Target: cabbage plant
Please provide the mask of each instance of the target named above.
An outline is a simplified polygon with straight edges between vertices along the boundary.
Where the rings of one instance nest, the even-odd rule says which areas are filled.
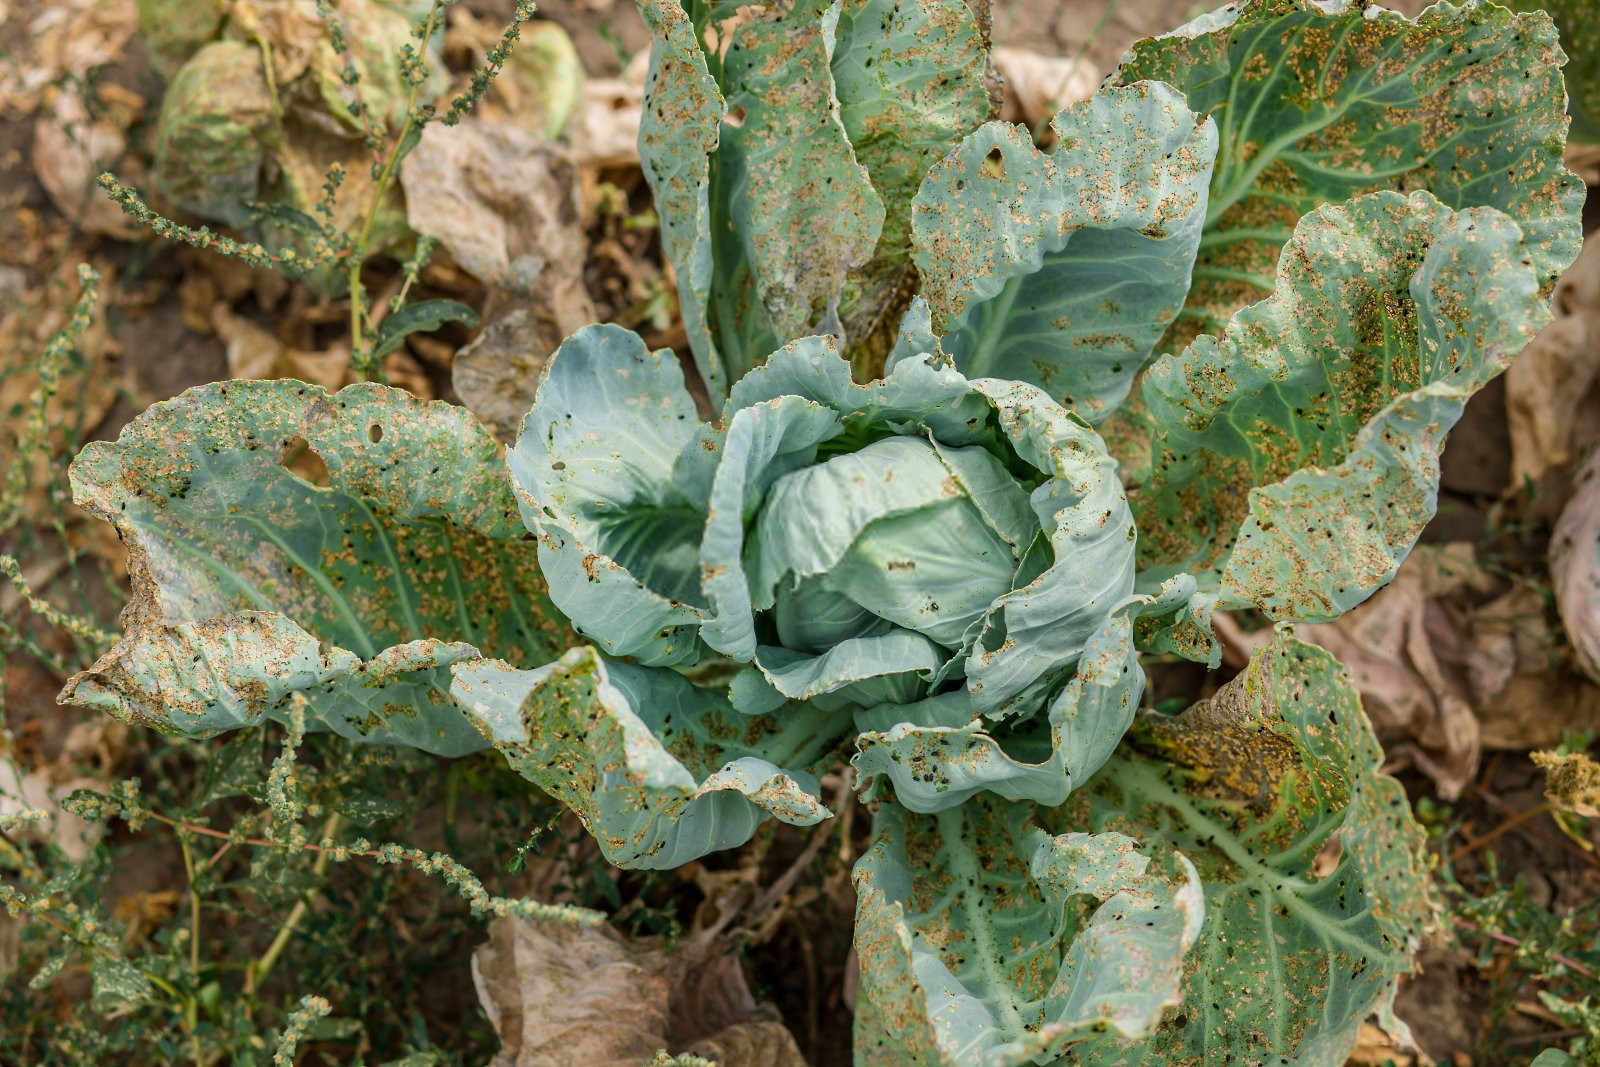
[[[1382,1017],[1434,912],[1420,832],[1339,663],[1282,631],[1234,679],[1177,714],[1145,707],[1146,663],[1159,656],[1218,663],[1213,612],[1248,608],[1275,622],[1335,618],[1389,581],[1435,510],[1443,440],[1469,400],[1544,324],[1552,282],[1577,253],[1582,186],[1563,167],[1562,57],[1549,18],[1481,3],[1439,4],[1416,18],[1306,0],[1250,0],[1135,46],[1101,91],[1055,116],[1048,147],[991,116],[986,33],[962,0],[855,0],[764,8],[643,0],[655,41],[640,141],[708,415],[678,358],[613,325],[582,329],[552,357],[515,445],[504,454],[465,410],[365,384],[333,394],[294,382],[218,383],[157,406],[73,464],[74,495],[127,542],[135,594],[118,644],[62,697],[195,737],[295,714],[357,742],[412,745],[448,756],[492,746],[518,774],[570,805],[614,864],[664,869],[746,842],[769,820],[812,827],[832,815],[820,779],[847,758],[875,826],[856,867],[857,1064],[1342,1063],[1370,1013]]]

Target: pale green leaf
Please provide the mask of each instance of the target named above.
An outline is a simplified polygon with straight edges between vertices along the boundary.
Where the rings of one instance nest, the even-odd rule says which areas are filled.
[[[694,632],[705,611],[699,588],[699,546],[708,503],[693,480],[674,477],[684,452],[701,447],[700,423],[675,356],[668,349],[650,353],[636,334],[617,326],[588,326],[567,339],[551,358],[534,402],[507,462],[527,527],[540,533],[539,555],[553,600],[578,628],[613,654],[638,656],[652,663],[680,662],[698,655]]]
[[[1592,0],[1512,0],[1506,6],[1525,12],[1547,12],[1558,28],[1561,46],[1567,58],[1564,74],[1569,115],[1572,121],[1568,139],[1574,144],[1593,145],[1600,143],[1600,22]]]
[[[808,398],[790,395],[775,398],[733,412],[721,449],[711,489],[710,515],[702,538],[699,560],[703,585],[713,613],[702,628],[703,639],[716,650],[743,660],[752,658],[756,645],[754,609],[746,566],[746,525],[776,479],[815,460],[818,445],[840,432],[838,413]]]
[[[971,130],[990,117],[993,108],[987,76],[987,43],[965,0],[847,0],[841,4],[835,29],[831,69],[844,130],[886,208],[883,228],[871,260],[855,272],[840,315],[852,351],[864,351],[866,368],[874,372],[891,340],[911,282],[911,202],[926,172]]]
[[[995,377],[1032,382],[1095,423],[1121,404],[1135,376],[1183,305],[1206,211],[1207,184],[1216,150],[1216,127],[1187,109],[1181,96],[1164,84],[1143,82],[1107,90],[1065,109],[1051,123],[1059,142],[1052,153],[1040,152],[1024,127],[992,122],[970,135],[927,176],[914,201],[915,258],[942,346],[968,377]]]
[[[1010,522],[1027,521],[1026,494],[991,455],[979,447],[944,451],[917,437],[893,436],[782,476],[769,489],[752,544],[752,594],[757,608],[771,608],[780,581],[826,574],[828,586],[892,622],[923,633],[949,648],[959,647],[966,628],[984,614],[995,597],[1009,591],[1020,553],[992,526],[956,471],[962,470],[980,490],[999,498]]]
[[[1174,849],[1193,860],[1206,891],[1205,926],[1185,966],[1182,1003],[1151,1038],[1132,1047],[1105,1039],[1084,1047],[1081,1061],[1105,1065],[1285,1061],[1310,1067],[1343,1065],[1368,1014],[1386,1008],[1397,978],[1412,967],[1412,954],[1434,917],[1424,833],[1414,820],[1402,785],[1378,772],[1383,756],[1347,673],[1329,653],[1286,636],[1278,636],[1215,696],[1176,716],[1146,712],[1096,778],[1045,818],[1047,827],[1129,835],[1154,856]]]
[[[1528,244],[1514,222],[1493,208],[1452,212],[1428,194],[1382,192],[1320,209],[1302,220],[1285,251],[1274,296],[1238,313],[1220,338],[1201,337],[1181,355],[1161,357],[1147,373],[1141,392],[1153,427],[1154,471],[1131,492],[1138,525],[1142,585],[1184,571],[1197,576],[1201,593],[1225,606],[1255,606],[1274,618],[1331,618],[1351,608],[1389,580],[1436,509],[1440,449],[1470,395],[1503,369],[1548,318]]]
[[[985,378],[972,384],[995,408],[1000,431],[1020,458],[1047,476],[1030,494],[1030,505],[1047,536],[1052,556],[1036,577],[998,598],[985,618],[975,646],[965,665],[968,687],[978,707],[988,714],[1003,714],[1031,685],[1074,662],[1107,613],[1132,592],[1135,530],[1115,464],[1099,437],[1083,422],[1049,400],[1036,386]]]
[[[1074,1045],[1108,1029],[1129,1039],[1146,1033],[1166,1007],[1177,1002],[1184,955],[1199,934],[1204,904],[1193,866],[1171,851],[1158,859],[1140,850],[1138,842],[1119,833],[1047,835],[1030,824],[1033,807],[982,798],[934,816],[914,816],[891,804],[879,809],[873,845],[855,867],[857,891],[856,948],[861,970],[854,1055],[859,1067],[1008,1067],[1055,1062]]]
[[[127,547],[133,592],[121,639],[99,662],[70,680],[61,698],[169,729],[205,735],[279,716],[296,694],[306,698],[309,725],[358,739],[458,754],[483,746],[448,698],[448,664],[479,651],[526,664],[542,663],[567,647],[573,636],[549,602],[494,441],[462,409],[375,385],[350,386],[336,395],[294,381],[239,381],[203,386],[149,409],[112,441],[90,444],[70,471],[76,502],[114,525]],[[324,467],[327,486],[313,484],[289,469],[296,465],[319,481]]]
[[[716,150],[725,105],[679,0],[639,0],[639,9],[654,38],[644,94],[650,105],[641,112],[638,144],[643,172],[649,185],[661,227],[662,251],[675,270],[681,316],[696,363],[712,395],[721,395],[730,384],[708,326],[707,309],[713,277],[709,154]]]
[[[1584,185],[1562,165],[1565,100],[1555,28],[1544,13],[1517,15],[1489,2],[1437,3],[1413,20],[1357,1],[1248,0],[1231,14],[1135,45],[1113,76],[1113,81],[1162,80],[1186,95],[1189,107],[1216,120],[1220,144],[1193,287],[1173,351],[1200,330],[1218,329],[1235,310],[1273,290],[1274,266],[1298,219],[1318,206],[1374,190],[1427,188],[1449,207],[1492,206],[1507,212],[1524,229],[1537,282],[1546,292],[1578,252]]]
[[[709,316],[728,382],[735,381],[782,342],[809,332],[837,313],[847,272],[870,260],[884,222],[884,204],[855,155],[841,121],[830,68],[830,6],[820,0],[801,0],[785,12],[751,7],[749,19],[731,28],[718,80],[735,122],[723,122],[718,150],[711,160],[710,210],[714,266]]]
[[[1192,592],[1192,584],[1174,579],[1159,597],[1135,596],[1114,607],[1086,643],[1071,677],[1049,703],[1047,716],[999,735],[984,721],[965,692],[940,695],[909,706],[886,704],[856,712],[857,754],[851,759],[864,800],[890,796],[912,812],[929,813],[949,809],[986,790],[1011,800],[1029,800],[1048,806],[1059,805],[1107,761],[1133,720],[1146,682],[1134,644],[1134,619],[1142,613],[1163,611]]]
[[[818,798],[818,783],[810,769],[836,742],[849,716],[789,704],[770,716],[744,717],[711,690],[697,688],[675,672],[605,660],[593,648],[574,648],[558,661],[529,672],[489,661],[457,667],[452,694],[514,770],[576,811],[611,862],[630,868],[669,869],[714,851],[742,845],[768,815],[797,826],[813,825],[831,814]]]

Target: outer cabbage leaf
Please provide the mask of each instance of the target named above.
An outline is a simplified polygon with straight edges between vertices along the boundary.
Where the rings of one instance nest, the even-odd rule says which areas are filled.
[[[911,204],[925,173],[965,135],[990,116],[993,108],[987,76],[988,43],[965,0],[849,0],[841,4],[835,33],[831,68],[844,129],[885,206],[885,219],[873,258],[853,275],[840,312],[855,366],[876,377],[915,275],[911,265]]]
[[[690,22],[678,0],[639,0],[639,9],[654,38],[644,92],[649,104],[641,113],[638,145],[643,172],[650,187],[660,224],[663,253],[675,270],[681,315],[697,366],[713,396],[726,390],[725,372],[706,319],[713,276],[710,201],[710,154],[716,149],[725,105],[718,86],[710,74]]]
[[[1435,917],[1423,832],[1413,819],[1402,785],[1378,771],[1383,756],[1345,669],[1327,652],[1282,634],[1253,657],[1247,669],[1210,699],[1175,717],[1147,712],[1136,722],[1123,747],[1090,783],[1045,817],[1046,826],[1127,834],[1154,856],[1173,848],[1193,860],[1205,887],[1207,921],[1185,965],[1182,1006],[1149,1039],[1135,1045],[1100,1038],[1081,1049],[1082,1061],[1109,1065],[1279,1061],[1334,1067],[1344,1063],[1369,1012],[1387,1008],[1397,977],[1408,971],[1418,939]]]
[[[813,326],[836,318],[846,274],[870,260],[884,222],[884,204],[855,155],[840,118],[830,67],[834,10],[822,0],[801,0],[786,11],[754,9],[748,22],[721,24],[729,36],[718,77],[727,105],[738,121],[723,123],[718,150],[711,159],[710,198],[714,268],[709,315],[728,381],[734,381],[785,340],[811,331]]]
[[[1538,285],[1546,292],[1578,253],[1584,185],[1562,165],[1566,99],[1559,67],[1563,59],[1550,18],[1542,13],[1516,15],[1489,2],[1437,3],[1413,20],[1354,0],[1329,4],[1308,0],[1250,0],[1168,35],[1135,44],[1112,80],[1162,79],[1186,95],[1190,108],[1216,118],[1220,140],[1203,238],[1185,316],[1189,321],[1171,351],[1199,330],[1219,329],[1233,311],[1273,290],[1274,265],[1297,220],[1319,206],[1378,189],[1429,189],[1450,207],[1491,206],[1506,211],[1523,228]]]
[[[1166,1007],[1178,1003],[1184,955],[1200,933],[1204,905],[1198,877],[1186,858],[1169,850],[1157,858],[1139,850],[1138,842],[1119,833],[1047,835],[1029,824],[1033,806],[982,798],[934,816],[914,816],[891,804],[879,809],[873,845],[855,867],[858,900],[855,942],[862,975],[856,1015],[855,1062],[862,1067],[921,1065],[957,1067],[1009,1067],[1049,1062],[1104,1030],[1128,1039],[1145,1035]]]
[[[1032,382],[1094,423],[1121,404],[1140,368],[1183,305],[1206,211],[1207,185],[1216,151],[1216,124],[1196,116],[1169,85],[1143,82],[1101,92],[1060,112],[1051,123],[1059,142],[1052,153],[1040,152],[1024,127],[992,122],[974,132],[928,174],[916,196],[913,218],[916,263],[943,349],[969,377],[989,376]]]
[[[1471,394],[1502,370],[1547,319],[1531,250],[1515,223],[1495,209],[1449,210],[1428,194],[1382,192],[1317,210],[1300,223],[1280,262],[1275,295],[1238,313],[1220,338],[1202,336],[1181,355],[1162,357],[1150,367],[1141,391],[1153,429],[1154,470],[1131,494],[1139,531],[1141,583],[1152,585],[1172,573],[1193,573],[1208,604],[1255,606],[1275,619],[1335,618],[1388,581],[1436,508],[1439,450]]]
[[[747,718],[734,711],[723,698],[671,671],[605,660],[592,648],[584,646],[535,671],[487,661],[457,667],[452,694],[513,769],[572,808],[599,843],[608,860],[623,867],[657,869],[675,867],[714,851],[742,845],[768,815],[794,825],[813,825],[831,814],[818,798],[818,781],[807,769],[834,746],[849,717],[791,705],[770,716]]]
[[[147,410],[113,442],[93,442],[75,461],[70,474],[76,502],[112,523],[128,548],[133,596],[123,615],[124,636],[101,660],[69,681],[61,698],[183,734],[207,735],[277,716],[297,694],[305,697],[309,724],[356,740],[404,744],[455,756],[484,744],[448,698],[449,665],[482,651],[525,663],[543,662],[568,646],[572,636],[548,600],[493,441],[462,409],[375,385],[351,386],[335,395],[295,381],[223,383],[201,387]],[[326,466],[327,487],[315,486],[285,467],[306,445]]]
[[[1567,94],[1568,113],[1571,119],[1569,142],[1592,146],[1600,143],[1600,20],[1595,19],[1592,4],[1587,0],[1546,0],[1536,3],[1531,0],[1512,0],[1506,6],[1524,12],[1548,12],[1558,28],[1562,48],[1568,60],[1564,78]]]
[[[987,75],[987,36],[962,0],[845,0],[787,5],[688,4],[690,15],[674,0],[639,0],[655,39],[640,140],[641,156],[662,217],[665,252],[676,269],[687,331],[702,377],[717,396],[782,342],[819,326],[849,335],[864,371],[877,372],[914,283],[909,254],[909,203],[925,171],[963,135],[991,114],[995,103]]]
[[[650,353],[636,334],[617,326],[590,326],[569,337],[554,354],[507,462],[526,527],[540,534],[539,560],[550,586],[550,597],[580,630],[613,654],[633,655],[648,663],[682,662],[699,656],[696,628],[705,614],[699,591],[698,554],[708,504],[700,479],[680,475],[680,458],[701,448],[700,424],[675,356],[668,349]]]

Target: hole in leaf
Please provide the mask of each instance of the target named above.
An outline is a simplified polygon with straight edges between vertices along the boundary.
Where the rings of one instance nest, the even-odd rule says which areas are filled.
[[[286,442],[280,454],[279,461],[285,469],[310,484],[320,488],[326,488],[330,485],[329,471],[325,461],[309,444],[303,436],[295,435]]]
[[[1004,157],[1000,148],[996,146],[990,150],[985,159],[981,169],[982,173],[990,178],[1004,179],[1006,175]]]
[[[375,444],[381,442],[383,435],[383,427],[378,423],[374,423],[369,426],[368,435],[369,441]]]
[[[1340,836],[1335,834],[1325,842],[1314,859],[1313,863],[1312,872],[1317,878],[1326,878],[1338,867],[1343,853],[1343,845]]]

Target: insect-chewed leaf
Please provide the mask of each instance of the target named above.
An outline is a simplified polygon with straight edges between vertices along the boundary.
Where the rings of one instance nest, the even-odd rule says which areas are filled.
[[[734,711],[720,694],[696,687],[675,672],[606,660],[586,646],[534,671],[486,661],[459,666],[451,692],[513,769],[575,810],[611,862],[625,867],[655,869],[675,867],[713,851],[742,845],[768,815],[801,827],[815,824],[831,814],[818,798],[818,782],[808,769],[835,745],[849,718],[789,704],[769,716],[745,717]]]
[[[885,206],[884,223],[873,258],[856,273],[842,309],[843,325],[852,349],[868,348],[867,366],[874,369],[887,349],[911,279],[911,202],[926,172],[964,136],[990,116],[992,105],[987,77],[987,44],[966,0],[848,0],[840,5],[832,58],[832,75],[844,127],[860,163],[865,167]]]
[[[1600,143],[1600,23],[1589,0],[1512,0],[1506,6],[1525,12],[1548,13],[1558,28],[1562,48],[1568,60],[1564,73],[1569,115],[1572,121],[1569,142],[1591,146]]]
[[[1205,228],[1183,323],[1170,351],[1202,330],[1219,329],[1233,311],[1273,290],[1273,267],[1297,220],[1320,205],[1379,189],[1427,188],[1450,207],[1491,206],[1506,211],[1523,228],[1539,285],[1546,291],[1578,254],[1584,186],[1561,162],[1566,126],[1561,52],[1551,20],[1541,12],[1522,16],[1481,0],[1434,4],[1414,20],[1353,0],[1330,4],[1309,0],[1250,0],[1175,32],[1136,44],[1112,79],[1122,82],[1156,78],[1178,87],[1195,111],[1216,118],[1220,141]]]
[[[354,385],[334,395],[296,381],[222,383],[201,387],[147,410],[113,443],[91,443],[73,464],[71,478],[76,502],[113,524],[128,548],[133,591],[120,641],[92,667],[69,680],[61,698],[184,733],[207,735],[277,715],[297,693],[305,696],[310,724],[357,740],[404,744],[453,755],[484,746],[448,697],[448,666],[480,650],[524,663],[544,662],[569,645],[572,635],[548,600],[494,442],[462,409],[375,385]]]
[[[694,30],[679,0],[641,0],[639,8],[654,37],[645,91],[649,105],[642,111],[638,143],[643,171],[650,186],[661,229],[662,250],[675,269],[680,307],[686,332],[699,369],[713,396],[722,393],[729,385],[706,319],[712,280],[712,253],[709,196],[710,169],[709,154],[716,149],[725,104],[694,36]]]
[[[733,382],[786,340],[801,335],[836,310],[848,271],[870,260],[884,222],[884,204],[854,152],[841,121],[830,68],[827,5],[820,0],[801,0],[785,13],[766,9],[731,30],[719,80],[730,111],[741,116],[737,125],[725,122],[711,167],[710,204],[715,271],[711,291],[711,321],[729,383]]]
[[[1184,571],[1197,576],[1201,593],[1227,606],[1253,605],[1276,619],[1334,618],[1389,581],[1435,509],[1443,439],[1473,393],[1502,370],[1548,318],[1530,248],[1513,220],[1491,207],[1454,212],[1420,190],[1408,196],[1383,191],[1315,211],[1300,223],[1282,258],[1274,296],[1238,313],[1219,339],[1204,335],[1179,356],[1162,356],[1147,372],[1141,393],[1153,428],[1153,472],[1129,493],[1138,525],[1142,584]]]
[[[1075,1044],[1110,1029],[1125,1039],[1143,1037],[1167,1006],[1178,1003],[1184,956],[1200,932],[1204,906],[1199,881],[1189,860],[1169,849],[1152,855],[1123,833],[1068,833],[1053,837],[1030,825],[1033,806],[982,798],[934,816],[915,816],[888,804],[878,814],[873,845],[857,864],[856,948],[862,978],[856,1014],[855,1053],[858,1067],[1008,1067],[1055,1062]]]
[[[1207,185],[1216,151],[1216,125],[1198,117],[1168,85],[1150,82],[1109,89],[1063,110],[1051,123],[1060,141],[1053,153],[1039,152],[1025,128],[1002,123],[982,126],[930,172],[916,195],[913,223],[916,262],[943,347],[968,377],[990,376],[1032,382],[1094,423],[1104,418],[1125,399],[1134,377],[1183,305],[1206,211]]]
[[[1114,607],[1085,644],[1071,678],[1049,703],[1047,717],[1005,733],[1003,742],[984,721],[965,692],[945,694],[910,705],[881,705],[856,712],[857,754],[851,759],[865,800],[889,793],[903,806],[918,813],[935,813],[962,803],[981,791],[1052,806],[1062,803],[1073,789],[1086,782],[1110,757],[1133,719],[1147,680],[1134,645],[1134,619],[1144,612],[1168,612],[1192,593],[1192,581],[1174,578],[1159,596],[1137,595]]]
[[[1411,952],[1434,916],[1423,832],[1413,819],[1402,785],[1377,771],[1383,756],[1345,669],[1325,651],[1282,634],[1255,655],[1246,670],[1210,699],[1175,717],[1148,712],[1135,723],[1127,742],[1093,780],[1045,818],[1046,825],[1127,834],[1154,850],[1176,848],[1194,862],[1206,891],[1205,926],[1185,966],[1182,1004],[1148,1040],[1131,1047],[1104,1038],[1083,1047],[1083,1062],[1102,1064],[1297,1063],[1344,1064],[1364,1018],[1387,1004],[1397,977],[1411,968]]]

